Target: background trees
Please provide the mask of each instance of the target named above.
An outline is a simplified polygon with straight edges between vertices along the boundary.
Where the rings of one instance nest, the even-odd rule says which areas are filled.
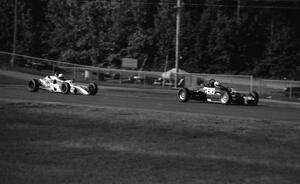
[[[26,2],[22,1],[17,5],[18,12],[17,17],[18,15],[17,30],[18,28],[17,42],[17,46],[16,50],[21,51],[19,52],[26,53],[31,52],[33,47],[34,47],[34,37],[35,31],[34,33],[33,27],[31,23],[34,21],[32,16],[30,15],[33,13],[31,7]],[[4,0],[0,2],[0,26],[1,24],[0,31],[0,50],[5,51],[12,51],[13,40],[14,12],[14,1],[6,0]]]
[[[18,2],[18,53],[83,64],[97,65],[105,63],[112,64],[124,57],[138,58],[140,67],[145,70],[162,71],[166,66],[166,55],[169,59],[168,68],[174,67],[175,29],[176,2],[169,0],[143,0],[139,1],[133,0],[126,1],[122,0],[68,0],[64,1],[56,0],[24,0]],[[250,74],[261,77],[276,78],[286,78],[294,79],[298,77],[300,68],[299,60],[300,54],[300,25],[297,19],[300,15],[300,4],[295,1],[255,1],[241,0],[241,12],[237,12],[237,1],[211,0],[184,0],[182,11],[181,37],[180,54],[181,54],[180,67],[190,72],[222,73],[229,74]],[[13,11],[13,1],[3,0],[0,4],[0,39],[1,43],[0,50],[12,51]]]

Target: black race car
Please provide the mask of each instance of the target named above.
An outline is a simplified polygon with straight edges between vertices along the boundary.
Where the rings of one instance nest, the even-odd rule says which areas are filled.
[[[241,92],[243,91],[236,91],[235,89],[231,88],[225,87],[219,84],[219,82],[214,80],[215,79],[211,79],[207,85],[203,84],[195,88],[190,89],[186,88],[183,88],[179,89],[177,96],[179,102],[186,102],[190,100],[190,99],[195,100],[197,100],[205,102],[212,102],[226,104],[238,104],[243,105],[241,104],[252,105],[257,105],[259,101],[259,96],[257,92],[253,91]]]

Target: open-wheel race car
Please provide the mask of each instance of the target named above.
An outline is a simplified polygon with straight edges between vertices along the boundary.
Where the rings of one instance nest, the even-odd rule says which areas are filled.
[[[242,104],[251,105],[257,105],[259,101],[259,96],[257,92],[253,91],[245,91],[247,92],[240,91],[236,91],[235,89],[227,87],[222,86],[219,82],[213,79],[209,80],[209,81],[207,85],[203,84],[197,87],[192,89],[184,88],[179,89],[177,96],[179,102],[186,102],[190,100],[190,99],[195,100],[197,100],[205,102],[212,102],[226,104],[235,104],[244,105]]]
[[[98,87],[96,83],[91,83],[87,84],[83,83],[76,83],[72,81],[74,80],[66,80],[63,75],[64,74],[55,74],[53,75],[47,76],[43,78],[39,79],[33,79],[28,82],[28,90],[32,92],[36,92],[40,89],[45,90],[50,92],[54,92],[66,94],[72,94],[91,95],[96,95],[98,91]]]

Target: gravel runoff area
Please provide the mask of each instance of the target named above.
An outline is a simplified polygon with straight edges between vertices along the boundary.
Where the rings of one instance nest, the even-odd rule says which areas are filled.
[[[121,183],[136,184],[141,183],[182,184],[194,183],[213,184],[218,183],[247,184],[251,183],[272,184],[300,184],[300,127],[299,122],[280,122],[264,120],[245,120],[230,118],[207,117],[195,114],[123,109],[119,108],[85,107],[48,103],[37,103],[8,100],[0,100],[0,176],[2,184],[28,184],[91,183],[104,184]]]

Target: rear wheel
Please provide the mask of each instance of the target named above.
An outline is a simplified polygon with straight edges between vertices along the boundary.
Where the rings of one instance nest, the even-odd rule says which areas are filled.
[[[220,99],[221,103],[226,105],[231,103],[231,96],[229,92],[227,91],[222,91],[221,94]]]
[[[239,105],[243,105],[245,102],[243,97],[239,95],[239,96],[236,97],[235,100],[233,100],[235,104]]]
[[[61,84],[61,90],[63,94],[69,94],[70,90],[70,84],[66,82],[65,82]]]
[[[30,92],[34,92],[38,91],[39,87],[39,85],[40,85],[38,80],[37,79],[33,79],[29,81],[28,84],[28,89]]]
[[[181,102],[187,102],[188,101],[190,97],[190,93],[188,89],[186,88],[181,88],[178,92],[177,97],[180,103]]]
[[[90,83],[88,89],[89,87],[89,94],[92,95],[96,95],[98,91],[98,87],[96,83]]]
[[[259,100],[259,96],[257,92],[255,91],[253,91],[249,93],[249,96],[253,98],[253,100],[247,100],[247,105],[251,105],[254,106],[258,104]]]

